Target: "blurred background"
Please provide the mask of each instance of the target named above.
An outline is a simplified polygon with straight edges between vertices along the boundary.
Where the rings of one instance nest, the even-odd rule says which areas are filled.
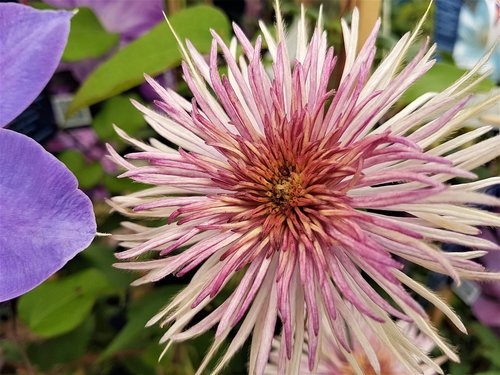
[[[39,2],[25,0],[20,3],[39,8],[81,8],[72,21],[70,37],[58,70],[36,101],[7,127],[32,137],[60,159],[77,177],[81,188],[93,201],[100,232],[117,232],[123,217],[106,205],[106,198],[141,190],[143,185],[115,177],[119,172],[106,157],[105,143],[109,143],[123,155],[130,147],[118,138],[112,127],[113,122],[135,138],[160,137],[149,128],[140,114],[129,102],[130,97],[149,105],[158,97],[144,82],[143,73],[151,74],[163,85],[173,88],[184,97],[191,97],[180,71],[180,53],[174,40],[163,21],[162,10],[166,13],[179,34],[190,39],[199,50],[206,53],[211,41],[208,29],[213,28],[228,41],[231,36],[230,22],[236,21],[253,40],[258,34],[258,19],[271,26],[275,18],[271,0],[47,0]],[[0,304],[0,374],[122,375],[133,374],[186,375],[194,373],[212,339],[212,332],[173,347],[159,363],[158,358],[163,349],[158,343],[163,330],[158,327],[144,328],[146,322],[188,282],[192,273],[182,278],[168,277],[154,285],[130,287],[135,275],[112,268],[116,244],[108,237],[98,237],[89,248],[81,253],[44,284],[18,299]],[[403,96],[393,111],[397,111],[425,92],[444,89],[459,77],[488,51],[499,36],[499,6],[495,0],[435,0],[422,32],[438,44],[437,64]],[[455,375],[500,375],[500,285],[465,282],[457,289],[446,277],[425,273],[416,266],[406,270],[416,279],[432,287],[452,305],[463,319],[471,335],[463,336],[437,312],[430,310],[432,318],[443,334],[458,346],[462,362],[444,364],[445,372]],[[382,29],[378,39],[377,60],[381,59],[402,35],[413,28],[426,10],[429,2],[421,0],[324,0],[324,20],[331,44],[342,57],[341,15],[349,18],[349,11],[356,5],[362,10],[360,38],[365,38],[377,17],[383,17]],[[498,48],[486,66],[491,77],[478,87],[478,100],[497,89],[500,78],[500,55]],[[500,128],[498,106],[466,125],[472,127],[485,124],[492,124],[495,129],[483,137],[490,136]],[[300,10],[300,1],[282,0],[282,7],[293,38],[294,21]],[[232,361],[224,374],[245,374],[248,348],[244,347]],[[482,178],[499,175],[499,164],[497,160],[475,171]],[[320,1],[304,1],[311,25],[317,19]],[[500,271],[500,254],[489,254],[485,260],[488,267]],[[482,234],[498,241],[498,232],[485,227]],[[499,196],[498,187],[489,192]],[[445,245],[448,251],[461,250]]]

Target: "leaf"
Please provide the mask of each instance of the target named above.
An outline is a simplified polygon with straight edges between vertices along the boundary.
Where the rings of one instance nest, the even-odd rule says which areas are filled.
[[[133,346],[141,345],[139,340],[152,331],[151,328],[145,328],[147,321],[179,291],[182,285],[172,285],[158,289],[146,294],[140,299],[133,302],[129,308],[128,319],[127,323],[120,332],[100,356],[101,360],[108,358],[118,351]]]
[[[64,163],[73,174],[75,174],[75,171],[79,171],[81,169],[85,167],[85,159],[83,155],[79,152],[75,150],[69,150],[62,152],[58,157],[58,159]]]
[[[80,87],[68,109],[68,118],[83,107],[91,105],[121,93],[143,82],[143,74],[156,75],[178,65],[181,59],[179,48],[174,37],[165,22],[156,26],[146,34],[128,45],[119,51],[112,57],[97,68]],[[181,39],[189,38],[202,54],[209,51],[212,37],[208,29],[213,28],[223,37],[227,37],[229,25],[227,18],[222,12],[210,6],[201,5],[191,7],[174,14],[169,20]]]
[[[470,373],[470,365],[467,363],[451,363],[449,364],[450,370],[450,374],[459,375],[469,375]]]
[[[95,322],[92,316],[84,321],[81,325],[67,334],[51,339],[30,344],[27,349],[27,353],[31,361],[37,366],[39,370],[45,371],[50,369],[56,365],[72,362],[85,354],[93,332],[95,327]]]
[[[115,287],[118,292],[124,292],[124,288],[125,290],[136,277],[131,273],[125,272],[112,267],[112,264],[116,262],[116,259],[113,252],[113,249],[102,243],[95,242],[88,247],[85,251],[81,253],[81,256],[89,261],[93,267],[97,268],[108,279],[109,283]]]
[[[479,323],[472,323],[471,326],[471,332],[475,337],[479,339],[481,343],[477,348],[482,357],[486,358],[495,366],[500,367],[500,340],[494,333],[490,328]]]
[[[10,339],[0,339],[0,353],[2,361],[17,362],[22,362],[23,358],[23,353],[22,349],[19,344]],[[0,366],[0,370],[2,369]]]
[[[62,279],[48,281],[20,298],[19,305],[19,317],[32,331],[40,336],[48,338],[57,336],[70,331],[82,323],[89,314],[96,300],[100,296],[112,293],[112,289],[104,275],[95,269],[89,269]]]
[[[108,100],[103,104],[101,109],[94,118],[92,124],[93,127],[100,139],[105,141],[110,140],[118,140],[120,139],[114,130],[112,125],[115,124],[117,125],[130,135],[134,135],[140,130],[146,127],[146,123],[142,114],[131,104],[130,99],[140,100],[138,95],[133,94],[129,96],[121,95],[113,97]]]
[[[101,180],[104,174],[101,164],[97,162],[94,162],[78,172],[78,174],[74,173],[78,180],[80,188],[85,189],[89,189],[97,185]]]
[[[73,150],[68,150],[61,153],[58,157],[78,179],[79,187],[83,189],[90,189],[100,182],[104,174],[102,167],[98,162],[87,164],[83,155],[79,151]]]
[[[118,33],[109,33],[104,29],[91,9],[87,8],[79,8],[77,14],[72,18],[70,32],[67,44],[62,56],[62,60],[68,62],[72,62],[90,58],[96,58],[102,56],[112,48],[118,44],[120,38]]]
[[[110,193],[115,194],[119,194],[121,195],[125,193],[130,193],[139,191],[149,187],[149,185],[143,184],[132,180],[127,178],[118,178],[115,176],[105,175],[103,180],[106,190]]]
[[[421,77],[410,87],[406,91],[399,101],[400,105],[407,105],[420,96],[428,92],[438,92],[442,91],[453,84],[457,80],[468,71],[451,64],[438,62],[424,75]],[[494,83],[490,80],[484,80],[474,88],[474,91],[489,91],[494,87]]]

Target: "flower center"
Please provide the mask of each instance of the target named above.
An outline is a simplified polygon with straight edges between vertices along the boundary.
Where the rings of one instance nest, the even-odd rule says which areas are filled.
[[[301,198],[304,194],[304,189],[302,185],[302,179],[300,173],[296,172],[295,167],[286,166],[279,169],[274,175],[270,182],[271,182],[271,187],[266,194],[272,204],[273,209],[284,210],[298,205],[298,198]]]

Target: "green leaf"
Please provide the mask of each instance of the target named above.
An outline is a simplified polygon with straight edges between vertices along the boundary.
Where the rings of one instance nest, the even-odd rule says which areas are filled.
[[[74,175],[78,178],[80,188],[85,189],[89,189],[93,187],[98,184],[101,180],[104,174],[102,167],[98,161],[87,166]]]
[[[57,365],[74,361],[85,354],[93,332],[95,327],[95,322],[92,316],[84,321],[81,325],[67,334],[51,339],[40,342],[33,343],[28,346],[27,351],[30,361],[34,363],[40,371],[46,371]]]
[[[442,91],[453,84],[457,80],[468,71],[451,64],[438,62],[424,75],[417,80],[404,94],[398,102],[402,105],[407,105],[420,96],[428,92],[438,92]],[[490,80],[484,80],[474,88],[474,91],[489,91],[494,87],[494,83]]]
[[[87,79],[80,88],[68,110],[69,117],[83,107],[91,105],[121,93],[143,82],[143,74],[156,75],[170,68],[178,66],[181,60],[181,55],[174,37],[164,22],[151,30],[146,34],[128,45],[119,51],[112,57],[97,68]],[[182,40],[188,37],[201,53],[209,52],[212,38],[208,28],[216,30],[223,38],[228,36],[229,23],[225,15],[220,11],[213,7],[201,5],[191,7],[174,14],[170,19],[171,24]]]
[[[120,194],[136,192],[151,186],[137,182],[136,182],[128,178],[118,178],[115,176],[105,175],[103,180],[105,188],[109,193],[116,194]]]
[[[58,159],[66,165],[70,171],[74,174],[80,170],[80,169],[84,168],[86,164],[84,156],[78,151],[74,150],[68,150],[59,154]]]
[[[471,333],[478,339],[482,342],[480,344],[477,348],[481,356],[488,359],[494,366],[500,367],[500,340],[490,328],[479,323],[474,323],[470,325]]]
[[[53,280],[46,282],[20,298],[19,305],[19,318],[35,333],[45,338],[54,337],[69,332],[82,323],[89,314],[96,300],[100,296],[112,293],[112,289],[104,275],[95,269],[89,269],[63,279]]]
[[[0,339],[0,353],[2,361],[17,362],[23,362],[23,351],[19,344],[11,339]]]
[[[122,270],[117,269],[111,266],[116,262],[113,249],[105,244],[97,242],[95,242],[79,255],[86,259],[108,279],[109,283],[115,287],[118,292],[125,292],[125,290],[136,277],[134,274],[125,272]]]
[[[101,56],[107,52],[113,47],[117,45],[120,39],[119,34],[113,33],[108,33],[101,25],[94,13],[88,8],[79,8],[77,14],[72,18],[70,32],[67,45],[63,53],[62,60],[68,62],[72,62],[90,58],[96,58]]]
[[[88,165],[84,157],[79,151],[73,150],[68,150],[61,153],[58,157],[78,179],[79,187],[83,189],[90,189],[99,183],[103,177],[104,173],[101,165],[97,162],[89,164]]]
[[[139,111],[131,104],[130,99],[134,99],[140,102],[140,96],[133,94],[129,96],[120,95],[113,97],[105,102],[100,110],[94,118],[92,124],[93,127],[100,139],[105,141],[112,140],[118,140],[120,139],[114,130],[112,125],[115,124],[117,125],[130,135],[134,135],[140,130],[146,127],[146,123],[141,112]]]
[[[467,363],[453,363],[453,362],[449,364],[450,372],[450,374],[459,375],[469,375],[470,373],[470,365]]]
[[[124,349],[141,345],[139,341],[152,332],[152,328],[145,328],[147,321],[155,314],[159,311],[161,307],[167,304],[171,299],[180,289],[182,285],[172,285],[158,289],[146,294],[140,299],[133,302],[129,309],[127,323],[120,332],[100,356],[101,360],[108,358],[118,351]]]
[[[471,331],[474,335],[476,337],[484,344],[489,346],[492,345],[500,349],[500,345],[497,346],[497,343],[500,344],[500,339],[486,326],[476,322],[471,324]]]

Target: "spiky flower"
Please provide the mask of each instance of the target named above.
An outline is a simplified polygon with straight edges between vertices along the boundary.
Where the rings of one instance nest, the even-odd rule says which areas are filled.
[[[224,341],[231,339],[227,350],[212,373],[217,373],[251,334],[252,338],[249,366],[250,374],[262,374],[267,362],[276,326],[281,327],[282,360],[279,364],[280,373],[297,374],[306,336],[309,367],[314,369],[318,348],[318,337],[323,334],[319,316],[326,315],[333,341],[344,349],[346,357],[353,361],[350,336],[364,343],[363,332],[349,310],[359,311],[364,322],[410,374],[419,373],[422,361],[439,372],[439,367],[406,336],[392,318],[411,321],[454,361],[458,356],[435,332],[424,309],[412,298],[411,290],[438,306],[464,333],[466,328],[443,301],[401,271],[403,259],[454,278],[495,279],[500,275],[487,273],[473,259],[498,246],[477,236],[476,225],[500,225],[498,217],[468,206],[475,203],[499,204],[496,200],[477,191],[500,180],[495,178],[452,186],[447,183],[455,177],[476,178],[470,171],[499,155],[499,136],[460,149],[491,129],[486,126],[446,140],[465,120],[498,100],[494,97],[473,108],[466,108],[469,90],[485,77],[475,75],[480,65],[441,93],[427,93],[397,113],[391,110],[403,93],[433,65],[433,49],[425,41],[416,55],[405,66],[401,65],[418,31],[404,35],[376,69],[372,72],[378,23],[360,51],[356,53],[359,16],[354,10],[351,27],[342,21],[346,57],[338,89],[329,91],[328,84],[337,60],[319,21],[309,42],[302,12],[295,51],[287,49],[281,14],[277,8],[277,42],[263,24],[261,30],[273,63],[269,72],[262,60],[262,40],[259,35],[254,46],[235,24],[235,37],[229,48],[215,31],[208,63],[189,42],[179,44],[185,60],[182,66],[185,79],[194,97],[192,103],[147,78],[163,100],[157,102],[158,112],[135,103],[154,130],[180,148],[176,150],[154,139],[147,145],[118,130],[122,137],[141,151],[122,158],[110,148],[113,159],[128,171],[122,176],[156,186],[109,202],[118,211],[137,218],[168,218],[168,223],[155,228],[125,222],[130,233],[115,236],[126,249],[116,255],[120,260],[136,260],[117,264],[120,268],[146,272],[135,284],[154,282],[170,274],[181,276],[198,269],[188,286],[149,322],[170,326],[160,342],[170,345],[198,335],[216,326],[215,340],[199,370],[200,375]],[[222,303],[200,321],[198,313],[210,304],[232,278],[236,284]],[[461,253],[443,253],[435,241],[462,243],[477,250]],[[227,75],[220,75],[218,68],[219,49],[228,67]]]
[[[320,341],[318,357],[316,368],[311,371],[308,364],[308,356],[306,350],[302,353],[298,374],[303,375],[353,375],[360,372],[364,375],[411,375],[396,356],[377,337],[358,314],[357,320],[366,340],[364,345],[353,336],[351,354],[355,361],[344,355],[345,350],[332,339],[333,335],[329,331],[329,325],[325,323],[324,316],[321,323],[325,324],[323,333],[320,337]],[[429,353],[434,348],[434,344],[427,335],[422,335],[414,325],[408,322],[398,321],[397,325],[402,329],[402,333],[416,345],[421,350],[425,353]],[[279,373],[280,356],[285,354],[280,350],[279,339],[274,339],[269,362],[265,370],[265,375],[275,375]],[[425,375],[436,375],[435,371],[428,365],[416,359],[421,366],[420,372]],[[445,361],[446,357],[442,356],[435,361],[440,364]],[[354,317],[357,313],[354,309],[350,309]]]

